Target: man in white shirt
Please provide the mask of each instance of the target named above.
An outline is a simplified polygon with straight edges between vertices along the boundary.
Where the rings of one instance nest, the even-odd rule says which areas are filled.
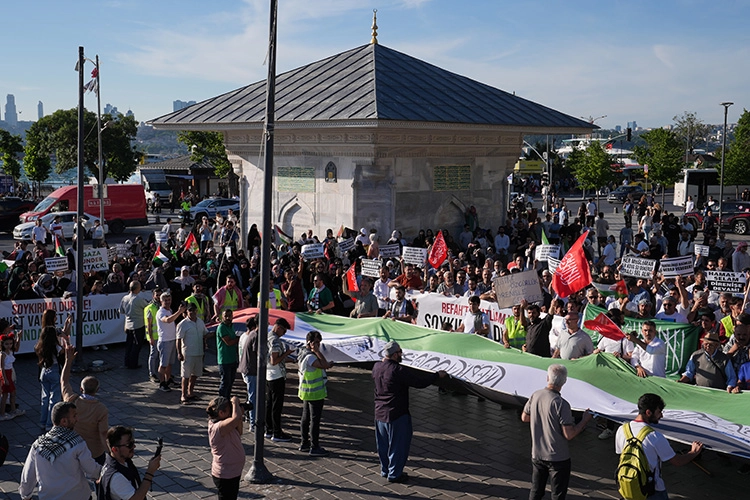
[[[505,227],[501,225],[498,229],[498,232],[494,239],[494,244],[496,252],[501,255],[507,255],[510,243],[510,239],[508,235],[505,234]]]
[[[36,218],[35,225],[32,229],[32,244],[36,245],[37,242],[41,242],[46,245],[46,237],[48,232],[49,232],[47,228],[43,226],[43,222],[41,218]]]
[[[597,211],[597,207],[595,202],[593,198],[590,198],[588,203],[586,207],[586,220],[585,222],[587,227],[594,227],[595,221]]]
[[[373,286],[373,293],[378,301],[378,317],[382,317],[389,308],[390,302],[390,289],[388,285],[390,280],[388,266],[382,266],[379,271],[380,276],[378,280],[376,280]]]
[[[653,376],[666,378],[666,357],[667,351],[666,344],[660,339],[656,337],[656,326],[654,322],[649,320],[644,322],[642,325],[643,340],[639,339],[637,334],[633,333],[626,334],[629,341],[636,345],[630,359],[631,364],[636,368],[638,376],[642,378]]]
[[[20,497],[24,500],[31,499],[35,488],[39,485],[38,496],[40,500],[60,500],[88,498],[92,495],[87,479],[94,480],[99,477],[101,466],[95,462],[84,439],[74,431],[77,420],[77,408],[72,402],[58,402],[52,409],[53,428],[38,438],[32,445],[23,468],[19,488]]]
[[[159,353],[159,364],[160,390],[164,392],[171,391],[169,385],[172,374],[172,365],[175,361],[176,355],[176,325],[175,321],[186,311],[186,305],[181,304],[176,312],[172,315],[171,308],[172,297],[170,292],[165,292],[160,296],[161,306],[156,316],[158,333],[157,349]]]
[[[694,441],[689,452],[679,455],[674,452],[666,438],[659,431],[653,430],[643,440],[642,447],[647,459],[649,466],[655,477],[655,493],[648,498],[668,498],[665,485],[662,476],[662,463],[668,463],[675,466],[681,466],[687,464],[699,455],[704,447],[700,441]],[[639,413],[635,420],[624,424],[617,431],[615,441],[615,453],[621,454],[627,442],[624,426],[629,426],[630,431],[634,437],[638,435],[644,427],[658,424],[663,415],[665,404],[660,396],[648,393],[641,396],[638,401],[638,409]]]
[[[469,303],[469,311],[464,314],[461,325],[452,331],[470,334],[475,334],[486,337],[490,330],[490,324],[488,315],[480,310],[481,299],[477,296],[471,296],[468,301]]]
[[[655,315],[656,319],[670,321],[678,323],[688,323],[687,316],[685,313],[677,310],[677,300],[671,294],[664,297],[662,304],[662,309]]]

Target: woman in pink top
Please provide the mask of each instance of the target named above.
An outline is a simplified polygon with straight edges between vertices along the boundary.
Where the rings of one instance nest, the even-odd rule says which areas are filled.
[[[242,418],[243,412],[238,397],[233,397],[231,401],[224,397],[218,397],[211,400],[206,410],[209,418],[208,429],[209,442],[213,458],[211,472],[214,483],[217,487],[219,500],[236,500],[238,495],[240,480],[245,462],[245,454],[241,439],[243,428]]]

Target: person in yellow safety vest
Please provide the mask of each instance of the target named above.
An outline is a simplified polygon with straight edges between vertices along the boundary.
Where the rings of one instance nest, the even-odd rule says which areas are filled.
[[[144,310],[144,320],[146,331],[145,337],[150,345],[148,364],[149,375],[151,380],[157,383],[159,382],[158,372],[159,358],[157,347],[158,335],[158,330],[156,320],[156,315],[161,305],[160,301],[161,289],[157,287],[153,291],[153,300]]]
[[[514,305],[512,309],[513,315],[506,318],[504,325],[505,326],[502,337],[504,347],[509,348],[513,347],[521,349],[526,341],[526,327],[529,323],[525,313],[526,300],[524,299],[520,304]]]
[[[731,338],[734,332],[734,327],[738,317],[743,311],[744,299],[740,297],[733,297],[728,300],[730,309],[730,314],[726,316],[720,321],[719,332],[720,337],[726,338],[727,340]]]
[[[273,281],[269,281],[269,299],[266,304],[267,309],[286,309],[284,301],[282,299],[282,294],[280,290],[274,287]],[[261,295],[259,291],[257,297],[257,302],[260,303]]]
[[[211,308],[210,300],[205,296],[203,284],[197,282],[193,284],[193,294],[186,298],[185,301],[196,305],[198,318],[202,320],[207,325],[213,317],[213,312]]]
[[[317,331],[309,331],[306,337],[306,345],[298,357],[299,383],[298,396],[302,401],[303,407],[300,427],[302,439],[299,451],[308,452],[311,457],[320,457],[327,456],[328,452],[319,445],[320,424],[324,402],[327,392],[326,386],[327,378],[325,370],[333,367],[334,363],[327,361],[321,350],[322,335]]]
[[[232,275],[226,276],[226,285],[218,289],[213,297],[215,310],[215,316],[218,320],[221,316],[223,311],[228,309],[234,311],[244,308],[244,305],[241,291],[236,284],[236,278]]]

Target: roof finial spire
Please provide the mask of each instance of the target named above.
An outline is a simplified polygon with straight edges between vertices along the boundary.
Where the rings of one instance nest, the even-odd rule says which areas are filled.
[[[372,33],[371,44],[375,45],[378,44],[377,35],[377,28],[378,30],[377,21],[377,9],[373,9],[373,14]]]

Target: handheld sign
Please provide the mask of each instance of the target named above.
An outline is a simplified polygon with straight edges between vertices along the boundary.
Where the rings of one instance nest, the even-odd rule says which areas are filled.
[[[664,277],[675,277],[695,274],[694,273],[693,255],[686,255],[688,256],[666,259],[662,259],[660,263],[660,271]]]
[[[90,249],[85,249],[83,253],[83,272],[100,271],[107,271],[109,268],[107,256],[108,250],[107,248],[94,248]]]
[[[741,272],[721,271],[714,271],[706,270],[704,272],[708,289],[712,291],[721,292],[727,292],[739,295],[743,295],[746,282],[746,278],[745,274]]]
[[[695,244],[694,247],[694,252],[696,256],[708,256],[709,254],[709,246],[707,245],[703,245]]]
[[[45,265],[48,272],[63,271],[68,271],[68,261],[67,257],[54,257],[45,259]]]
[[[427,249],[423,248],[413,247],[403,247],[403,259],[405,263],[409,264],[413,264],[420,267],[424,266],[427,256]]]
[[[107,249],[107,258],[110,262],[117,259],[118,254],[117,253],[117,248],[113,247],[111,247]]]
[[[157,243],[166,243],[168,240],[168,232],[156,231],[153,233],[155,234],[155,238]]]
[[[648,279],[652,278],[653,273],[656,269],[657,260],[628,256],[624,256],[622,259],[622,264],[620,272],[621,275]]]
[[[324,257],[324,245],[321,243],[311,244],[303,245],[301,251],[302,257],[306,260],[311,260]]]
[[[556,270],[560,263],[560,260],[556,259],[557,258],[548,257],[547,261],[548,265],[548,269],[551,274],[554,274]]]
[[[380,246],[380,257],[385,258],[396,258],[400,256],[400,246],[397,244],[392,244],[390,245],[384,245]]]
[[[530,303],[542,301],[544,298],[540,285],[537,272],[532,270],[518,273],[513,273],[499,277],[494,280],[494,287],[498,305],[501,308],[507,308],[520,303],[522,299],[526,299]]]
[[[370,277],[379,278],[380,275],[381,261],[377,259],[361,259],[361,275]]]
[[[535,259],[540,262],[547,261],[551,257],[555,259],[559,258],[559,245],[546,245],[537,245],[535,251]]]
[[[350,238],[339,242],[338,247],[342,255],[345,254],[354,247],[355,243],[355,242],[354,238]]]

